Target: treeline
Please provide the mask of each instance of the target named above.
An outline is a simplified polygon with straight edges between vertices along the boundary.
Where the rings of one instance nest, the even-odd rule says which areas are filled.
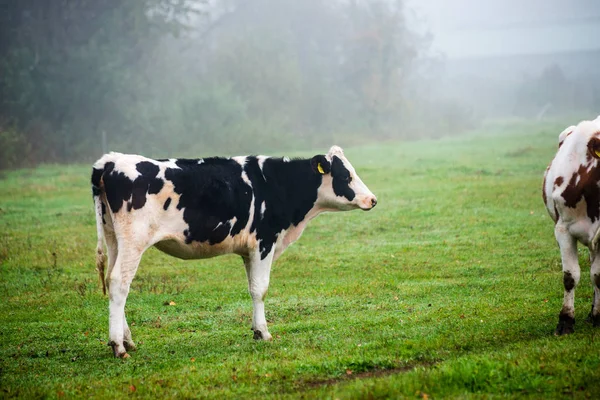
[[[424,56],[428,41],[407,29],[403,1],[371,0],[332,1],[328,0],[143,0],[72,0],[68,1],[0,0],[0,168],[47,162],[73,162],[93,159],[102,153],[102,131],[111,150],[139,152],[157,156],[200,156],[209,153],[265,152],[281,148],[288,150],[327,146],[338,140],[354,143],[413,135],[416,129],[425,134],[461,130],[470,118],[458,118],[450,106],[447,119],[434,114],[440,104],[433,104],[419,78],[427,64]]]

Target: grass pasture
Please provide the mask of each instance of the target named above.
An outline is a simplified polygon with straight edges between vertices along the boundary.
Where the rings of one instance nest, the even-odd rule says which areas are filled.
[[[90,166],[50,166],[4,173],[0,186],[0,396],[31,398],[213,397],[332,398],[489,398],[501,397],[562,398],[600,398],[600,330],[585,322],[592,295],[586,251],[581,248],[582,278],[576,294],[576,333],[565,337],[552,336],[562,301],[562,274],[552,224],[543,207],[540,190],[543,173],[556,148],[558,133],[568,124],[493,126],[458,138],[373,145],[345,150],[346,154],[380,202],[374,210],[321,215],[310,224],[304,234],[274,266],[266,306],[273,342],[253,342],[250,329],[252,310],[243,266],[239,257],[228,256],[196,261],[179,261],[152,249],[144,255],[125,309],[138,349],[128,360],[115,360],[106,344],[108,333],[108,301],[100,291],[94,266],[95,226],[89,183]]]

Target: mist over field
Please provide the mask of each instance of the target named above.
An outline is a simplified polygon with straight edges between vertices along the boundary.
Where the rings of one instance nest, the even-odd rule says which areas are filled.
[[[155,398],[280,399],[479,398],[600,399],[600,362],[595,312],[591,258],[583,247],[569,253],[566,274],[541,192],[544,170],[557,150],[559,133],[567,126],[600,115],[600,0],[0,0],[0,296],[0,398]],[[590,206],[597,196],[587,185],[596,172],[580,169],[547,182],[564,189],[565,204],[575,201],[578,229],[596,218]],[[314,158],[289,162],[257,158],[151,163],[109,155],[92,171],[92,163],[107,151],[139,153],[152,158],[195,158],[249,154]],[[363,204],[378,205],[373,211],[317,214],[356,205],[362,190]],[[342,146],[354,172],[335,148],[326,163],[318,156],[334,144]],[[178,256],[213,255],[237,248],[237,253],[201,260],[178,260]],[[574,324],[563,306],[574,297]],[[102,270],[102,242],[110,255]],[[120,317],[126,294],[127,323]],[[272,341],[262,335],[268,323]],[[281,250],[297,239],[276,262]]]
[[[594,0],[557,1],[395,0],[182,0],[38,2],[33,0],[1,1],[0,26],[0,169],[50,162],[90,162],[106,150],[142,153],[157,157],[290,152],[338,145],[356,145],[374,141],[447,136],[467,131],[489,120],[508,119],[580,118],[596,115],[600,109],[600,5]]]

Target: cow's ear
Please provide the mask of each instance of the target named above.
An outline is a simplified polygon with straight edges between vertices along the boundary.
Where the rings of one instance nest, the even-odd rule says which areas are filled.
[[[313,172],[317,173],[322,175],[327,174],[330,172],[330,162],[322,155],[316,155],[318,156],[314,156],[311,160],[311,165]]]
[[[588,147],[588,151],[591,156],[596,159],[600,159],[600,138],[593,136],[589,141],[587,147]]]

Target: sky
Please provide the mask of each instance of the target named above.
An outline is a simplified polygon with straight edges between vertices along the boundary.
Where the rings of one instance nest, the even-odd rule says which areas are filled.
[[[406,0],[409,10],[409,20],[421,32],[429,31],[433,35],[432,50],[446,55],[449,59],[494,56],[529,54],[543,54],[570,51],[600,49],[600,0]]]

